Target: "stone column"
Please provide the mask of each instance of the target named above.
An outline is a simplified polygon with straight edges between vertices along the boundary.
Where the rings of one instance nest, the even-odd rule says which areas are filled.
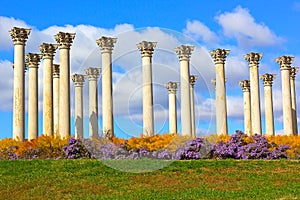
[[[44,65],[43,92],[43,135],[52,136],[53,136],[53,77],[52,71],[53,65],[53,58],[56,50],[58,46],[57,44],[50,44],[44,43],[39,47],[43,57],[44,61]]]
[[[111,138],[114,136],[113,111],[113,101],[112,80],[112,52],[114,45],[115,42],[116,44],[117,38],[103,37],[102,37],[96,41],[99,46],[101,50],[102,58],[102,120],[103,136],[106,138]]]
[[[250,91],[250,81],[248,80],[242,80],[244,81],[240,81],[239,84],[241,87],[243,92],[244,104],[244,133],[248,135],[250,135],[252,134],[251,129],[251,108]]]
[[[284,134],[287,135],[292,135],[293,133],[293,129],[292,110],[291,89],[290,80],[291,63],[294,59],[294,57],[292,56],[280,56],[282,57],[276,58],[276,62],[279,63],[281,72],[282,86],[283,107],[283,116],[284,130]]]
[[[85,72],[89,79],[89,132],[90,138],[97,138],[99,137],[98,130],[98,87],[97,83],[101,70],[101,68],[93,68],[91,67],[85,70]]]
[[[53,64],[53,128],[54,136],[56,137],[60,137],[59,132],[59,79],[60,75],[59,71],[59,65],[57,64]]]
[[[29,82],[28,95],[29,93],[28,100],[28,140],[36,139],[38,136],[38,66],[42,56],[43,55],[39,54],[28,53],[25,58],[26,60],[26,65],[28,66],[29,70]]]
[[[28,38],[31,29],[20,28],[14,27],[9,32],[12,38],[14,45],[14,82],[13,111],[13,139],[17,140],[24,141],[25,137],[25,111],[24,104],[25,106],[24,99],[25,95],[24,86],[24,78],[25,62],[24,64],[25,56],[25,44]]]
[[[157,43],[156,42],[152,42],[142,41],[141,43],[137,44],[137,46],[141,53],[142,61],[142,65],[143,87],[143,135],[146,136],[150,136],[154,135],[154,124],[153,103],[153,98],[152,77],[152,55]]]
[[[274,74],[265,74],[260,77],[263,81],[264,85],[264,93],[265,111],[265,120],[266,132],[265,134],[269,136],[273,136],[275,135],[274,126],[273,104],[272,89],[273,79],[277,76]]]
[[[195,119],[195,114],[194,97],[194,85],[196,81],[198,78],[199,77],[195,75],[191,75],[190,78],[190,93],[191,109],[191,121],[192,137],[195,138],[196,138],[196,134]]]
[[[169,98],[169,133],[177,134],[177,111],[176,96],[176,92],[179,85],[179,83],[177,82],[169,82],[165,84],[165,86],[168,90]]]
[[[220,135],[228,135],[227,120],[227,114],[226,95],[225,76],[225,72],[224,67],[226,58],[230,51],[229,50],[221,49],[217,49],[210,52],[211,55],[214,60],[215,65],[216,69],[216,122],[217,134]]]
[[[194,49],[194,46],[190,46],[182,45],[176,48],[175,49],[177,55],[178,55],[180,63],[180,80],[181,106],[181,117],[182,135],[187,136],[192,136],[192,126],[191,115],[190,84],[190,72],[189,63],[191,54]]]
[[[59,45],[60,57],[60,73],[59,92],[60,96],[59,101],[59,133],[62,139],[63,138],[70,136],[70,48],[72,44],[75,37],[75,33],[69,33],[59,32],[59,33],[55,35],[55,39]]]
[[[259,79],[259,75],[258,71],[259,63],[262,57],[262,53],[256,53],[252,52],[244,55],[245,60],[248,62],[250,70],[250,85],[251,91],[250,89],[251,105],[251,119],[252,133],[255,134],[262,134],[261,123],[261,113],[260,98]]]
[[[75,100],[74,105],[75,103],[75,138],[84,138],[83,131],[83,94],[82,90],[84,83],[85,79],[84,75],[79,74],[75,74],[71,76],[73,83],[74,81],[75,93]]]
[[[296,98],[295,81],[295,77],[299,69],[298,67],[292,67],[290,73],[290,77],[291,93],[292,109],[293,125],[293,131],[294,135],[298,135],[298,131],[297,118],[297,113],[296,102]]]

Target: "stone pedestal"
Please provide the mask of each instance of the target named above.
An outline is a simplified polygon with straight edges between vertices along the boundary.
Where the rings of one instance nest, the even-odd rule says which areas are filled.
[[[194,46],[190,46],[182,45],[175,49],[177,55],[178,55],[180,63],[180,83],[181,103],[180,101],[181,107],[181,123],[182,129],[181,131],[183,136],[192,136],[192,124],[191,115],[190,84],[190,70],[189,63],[191,54],[194,49]]]
[[[59,79],[60,75],[59,71],[59,65],[57,64],[53,64],[53,128],[54,136],[56,137],[60,137],[59,132]]]
[[[72,44],[75,37],[75,33],[69,33],[59,32],[59,33],[55,35],[55,39],[59,45],[60,65],[60,73],[59,92],[60,96],[59,101],[59,133],[62,139],[70,136],[70,48]]]
[[[20,28],[14,27],[9,32],[12,38],[14,45],[14,86],[13,107],[13,139],[17,140],[24,141],[25,137],[25,100],[24,82],[24,78],[25,62],[24,64],[25,56],[25,44],[28,38],[31,29]]]
[[[226,58],[230,51],[229,50],[221,49],[217,49],[210,52],[211,56],[213,59],[215,64],[216,70],[216,122],[217,134],[220,135],[228,135],[227,120],[227,114],[226,95],[225,76],[225,72],[224,67]]]
[[[112,80],[112,51],[114,46],[114,42],[115,44],[117,40],[116,38],[104,37],[102,37],[96,41],[99,46],[101,50],[102,58],[102,119],[103,137],[107,138],[111,138],[114,136],[113,111],[113,101]]]
[[[137,44],[137,46],[141,53],[142,61],[142,65],[143,87],[143,118],[143,135],[146,136],[150,136],[154,135],[154,122],[153,105],[153,101],[152,70],[152,55],[157,43],[156,42],[152,42],[142,41],[141,43]]]
[[[275,135],[274,126],[273,104],[272,92],[272,89],[273,79],[277,76],[274,74],[265,74],[260,77],[263,81],[264,85],[264,93],[265,111],[265,119],[266,133],[264,133],[268,136],[273,136]]]
[[[292,135],[293,133],[293,128],[292,109],[291,91],[290,80],[291,63],[294,59],[294,57],[290,56],[282,56],[278,58],[276,58],[276,62],[279,63],[281,72],[282,86],[283,107],[283,116],[284,130],[284,134],[287,135]]]
[[[190,95],[191,107],[191,120],[192,136],[194,138],[196,138],[196,134],[195,119],[195,114],[194,97],[194,85],[196,81],[198,78],[199,77],[195,75],[191,75],[190,78],[190,93],[191,97]]]
[[[26,65],[28,66],[29,70],[29,80],[28,78],[29,83],[28,94],[28,140],[37,139],[38,135],[38,66],[42,56],[43,55],[39,54],[28,53],[25,58],[26,60]]]
[[[165,86],[168,90],[169,98],[169,133],[173,134],[177,134],[177,111],[176,96],[176,92],[179,85],[179,83],[177,82],[169,82],[165,84]]]
[[[296,97],[295,81],[295,77],[299,69],[298,67],[292,67],[290,73],[290,77],[291,93],[292,109],[293,126],[293,131],[294,135],[298,135],[298,131],[297,118],[297,114]]]
[[[83,129],[83,94],[82,90],[84,83],[85,79],[84,75],[79,74],[75,74],[71,76],[73,83],[74,81],[75,93],[75,138],[84,138]]]
[[[90,138],[97,138],[99,137],[98,130],[98,83],[98,78],[100,74],[101,70],[100,68],[93,68],[91,67],[85,70],[85,72],[89,79],[89,132]]]
[[[58,46],[57,44],[50,44],[44,43],[39,47],[43,56],[44,62],[44,68],[43,89],[43,135],[52,136],[53,136],[53,76],[52,72],[53,64],[53,58],[56,50]]]
[[[245,55],[244,57],[247,61],[249,65],[250,69],[250,85],[251,91],[250,89],[251,105],[251,111],[252,133],[255,134],[262,134],[261,123],[261,113],[260,98],[259,79],[259,75],[258,71],[259,63],[262,57],[262,53],[256,53],[252,52],[250,53]]]
[[[248,80],[242,80],[244,81],[240,81],[239,84],[241,87],[243,92],[244,104],[244,133],[248,135],[250,135],[252,134],[251,127],[251,111],[250,88],[250,81]]]

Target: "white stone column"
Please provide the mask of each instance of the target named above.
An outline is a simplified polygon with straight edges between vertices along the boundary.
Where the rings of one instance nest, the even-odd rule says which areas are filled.
[[[137,46],[141,53],[142,59],[142,65],[143,87],[143,118],[143,135],[146,136],[150,136],[154,135],[154,122],[153,105],[153,101],[152,70],[152,55],[157,43],[156,42],[152,42],[142,41],[141,43],[137,44]]]
[[[260,53],[256,53],[252,52],[244,55],[245,60],[248,62],[250,70],[250,85],[251,91],[250,89],[251,105],[251,112],[252,134],[262,134],[261,123],[261,113],[260,98],[259,77],[258,66],[259,68],[259,62],[262,58],[262,54]]]
[[[93,68],[91,67],[85,70],[85,72],[89,79],[89,132],[90,138],[97,138],[99,137],[98,130],[98,86],[97,81],[98,83],[98,78],[101,72],[101,68]]]
[[[53,136],[53,76],[52,72],[53,64],[53,58],[56,50],[58,46],[57,44],[50,44],[44,43],[39,47],[43,57],[44,62],[44,66],[43,89],[43,135],[52,136]]]
[[[169,82],[165,84],[165,86],[168,90],[169,102],[169,133],[172,134],[177,134],[177,111],[176,96],[176,92],[179,85],[179,83],[177,82]]]
[[[225,76],[225,72],[224,67],[226,58],[230,51],[229,50],[221,49],[217,49],[210,52],[211,56],[214,60],[215,65],[216,69],[216,124],[217,134],[220,135],[228,135],[227,120],[227,114],[226,95]]]
[[[79,74],[75,74],[71,76],[73,83],[74,81],[75,93],[75,103],[74,101],[75,107],[75,138],[79,138],[83,139],[84,138],[83,129],[83,94],[82,90],[84,83],[85,79],[84,75]]]
[[[275,135],[274,124],[273,105],[273,100],[272,89],[273,79],[277,76],[274,74],[265,74],[259,77],[263,80],[264,86],[264,93],[265,111],[265,122],[266,132],[265,134],[269,136],[273,136]]]
[[[276,62],[279,63],[281,72],[282,86],[283,107],[283,116],[284,130],[284,134],[287,135],[292,135],[293,133],[293,128],[292,109],[291,91],[290,78],[291,63],[294,59],[294,56],[282,56],[278,58],[276,58]]]
[[[293,131],[294,135],[298,135],[298,131],[297,118],[297,114],[296,97],[295,81],[295,77],[299,69],[298,67],[292,67],[290,73],[290,77],[291,93],[292,109],[293,125]]]
[[[248,135],[251,135],[251,107],[250,90],[250,81],[248,80],[242,80],[244,81],[240,81],[239,84],[241,87],[243,92],[244,106],[244,133]]]
[[[199,77],[195,75],[191,75],[190,78],[190,93],[191,109],[191,119],[192,137],[195,138],[196,138],[196,134],[195,119],[195,113],[194,96],[194,85],[196,81],[198,78]]]
[[[102,37],[96,41],[99,46],[101,50],[102,58],[102,119],[103,137],[108,138],[112,138],[114,135],[114,131],[113,106],[113,100],[112,79],[112,52],[114,45],[115,42],[116,44],[117,38],[103,37]]]
[[[70,136],[70,48],[72,44],[75,37],[75,33],[69,33],[59,32],[59,33],[55,35],[55,39],[59,45],[60,57],[60,73],[59,92],[60,96],[59,101],[59,133],[61,137],[61,138],[65,138],[69,136]]]
[[[29,93],[28,100],[28,140],[37,139],[38,135],[38,66],[42,56],[43,55],[39,54],[28,53],[25,58],[26,60],[26,65],[28,66],[29,70],[29,82],[28,95]]]
[[[180,63],[180,85],[181,103],[180,101],[181,107],[181,123],[182,129],[181,131],[183,136],[192,136],[192,131],[191,110],[190,89],[190,72],[189,63],[191,54],[194,49],[194,46],[190,46],[182,45],[176,48],[175,49],[177,55],[178,55]]]
[[[54,136],[56,137],[60,137],[59,132],[59,85],[60,69],[59,71],[60,66],[57,64],[53,64],[53,128]]]
[[[20,28],[14,27],[9,32],[12,38],[14,45],[14,86],[13,107],[13,139],[17,140],[24,141],[25,137],[25,109],[24,107],[25,105],[24,101],[25,97],[24,84],[25,56],[25,44],[28,38],[31,29]]]

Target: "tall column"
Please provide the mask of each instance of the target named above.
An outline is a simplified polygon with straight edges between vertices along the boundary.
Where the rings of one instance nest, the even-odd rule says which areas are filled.
[[[99,137],[98,132],[98,88],[97,84],[98,78],[100,74],[101,70],[101,68],[93,68],[91,67],[85,70],[85,72],[89,79],[89,132],[90,138],[97,138]]]
[[[55,35],[55,39],[59,45],[60,57],[60,73],[59,92],[60,96],[59,101],[59,133],[62,139],[63,138],[70,136],[70,48],[75,37],[75,33],[69,33],[59,32],[59,33]]]
[[[114,45],[115,42],[116,44],[117,38],[103,37],[102,37],[96,41],[99,46],[101,50],[102,58],[102,120],[103,136],[106,138],[111,138],[114,136],[113,111],[113,101],[112,80],[112,52]]]
[[[142,59],[142,65],[143,87],[143,118],[143,135],[145,136],[149,136],[154,135],[154,124],[153,103],[153,98],[152,77],[152,55],[157,43],[156,42],[152,42],[142,41],[141,43],[137,44],[137,46],[141,53]]]
[[[75,74],[71,76],[73,83],[74,81],[75,93],[75,138],[84,138],[83,131],[83,94],[82,90],[84,83],[85,79],[84,75],[79,74]]]
[[[196,134],[195,119],[195,114],[194,97],[194,85],[196,81],[198,78],[199,77],[195,75],[191,75],[190,78],[190,93],[191,97],[190,95],[191,107],[191,120],[192,136],[194,138],[196,138]]]
[[[59,88],[60,66],[57,64],[53,64],[53,128],[54,136],[56,137],[60,137],[59,132]]]
[[[251,91],[250,89],[251,107],[251,119],[252,133],[255,134],[262,134],[261,123],[261,113],[260,98],[259,79],[259,75],[258,71],[259,63],[262,57],[262,53],[256,53],[252,52],[244,55],[245,60],[248,62],[250,70],[250,85]]]
[[[44,43],[39,47],[43,57],[44,61],[44,65],[43,92],[43,134],[49,136],[53,136],[53,77],[52,71],[53,65],[53,58],[56,50],[58,46],[57,44],[50,44]]]
[[[31,29],[20,28],[14,27],[9,32],[12,38],[14,45],[14,82],[13,111],[13,139],[17,140],[24,141],[25,137],[25,110],[24,105],[25,107],[24,99],[25,95],[24,86],[24,75],[25,65],[24,61],[25,55],[25,44],[28,38]]]
[[[269,136],[273,136],[275,135],[274,126],[273,104],[272,89],[273,79],[277,76],[274,74],[265,74],[260,77],[263,81],[264,85],[264,93],[265,111],[265,120],[266,132],[265,134]]]
[[[227,120],[227,116],[226,95],[225,76],[225,72],[224,67],[226,58],[230,51],[230,50],[221,49],[217,49],[210,52],[211,55],[214,60],[215,65],[216,69],[216,122],[217,134],[220,135],[228,135]]]
[[[169,102],[169,133],[177,134],[177,111],[176,96],[176,92],[179,85],[179,83],[177,82],[169,82],[165,84],[165,86],[168,90]]]
[[[293,129],[292,110],[291,89],[290,80],[291,63],[294,59],[294,57],[292,56],[280,56],[282,57],[276,58],[276,62],[279,63],[281,72],[282,86],[283,107],[283,116],[284,130],[284,134],[287,135],[292,135],[293,133]]]
[[[29,82],[28,95],[29,93],[28,100],[28,140],[36,139],[38,136],[38,66],[42,56],[43,55],[39,54],[28,53],[25,58],[26,60],[26,65],[28,66],[29,70]]]
[[[178,55],[180,63],[180,80],[181,106],[181,117],[182,135],[187,136],[192,136],[192,126],[191,115],[190,84],[190,72],[189,63],[191,54],[194,49],[194,46],[190,46],[182,45],[176,48],[175,49],[177,55]]]
[[[295,81],[295,77],[299,69],[298,67],[292,67],[290,73],[290,77],[291,93],[292,109],[293,126],[293,131],[294,135],[298,135],[298,131],[297,118],[297,113],[296,102],[296,98]]]
[[[251,129],[251,111],[250,88],[250,81],[248,80],[242,80],[244,81],[240,81],[239,84],[241,87],[243,92],[244,104],[244,133],[248,135],[250,135],[252,134]]]

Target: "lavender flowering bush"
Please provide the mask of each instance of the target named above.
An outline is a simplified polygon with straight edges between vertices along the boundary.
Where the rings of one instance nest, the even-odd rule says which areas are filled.
[[[83,142],[79,139],[70,138],[69,140],[69,144],[68,145],[63,147],[64,153],[65,158],[71,159],[86,158],[90,158],[92,157],[90,153],[86,147],[85,146]]]

